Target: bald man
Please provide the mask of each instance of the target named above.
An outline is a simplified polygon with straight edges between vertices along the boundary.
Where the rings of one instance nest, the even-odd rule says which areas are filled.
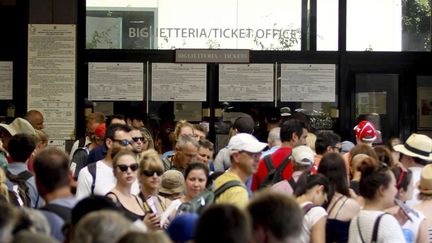
[[[41,112],[37,110],[31,110],[27,112],[24,118],[32,125],[34,129],[38,130],[42,130],[44,127],[44,118]]]

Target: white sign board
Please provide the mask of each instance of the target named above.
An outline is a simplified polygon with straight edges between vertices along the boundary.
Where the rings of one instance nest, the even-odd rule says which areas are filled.
[[[281,102],[335,102],[336,82],[336,65],[332,64],[281,64]]]
[[[28,111],[33,109],[41,111],[45,119],[45,130],[51,139],[69,139],[73,136],[75,127],[75,101],[76,61],[76,25],[33,24],[28,26]]]
[[[13,96],[13,62],[9,61],[1,61],[0,64],[0,100],[12,100]]]
[[[117,100],[128,101],[142,101],[144,94],[144,74],[143,70],[144,68],[143,63],[98,63],[92,62],[88,64],[88,100],[113,101]]]
[[[219,101],[251,101],[272,102],[274,99],[274,75],[273,64],[219,64]]]
[[[206,101],[206,64],[184,64],[162,63],[152,63],[152,84],[151,89],[152,97],[152,101]]]

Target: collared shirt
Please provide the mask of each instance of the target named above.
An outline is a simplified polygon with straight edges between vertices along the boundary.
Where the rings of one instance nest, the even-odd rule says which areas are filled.
[[[261,158],[259,159],[261,159],[270,154],[272,154],[282,146],[273,146],[273,147],[263,152],[262,153]]]

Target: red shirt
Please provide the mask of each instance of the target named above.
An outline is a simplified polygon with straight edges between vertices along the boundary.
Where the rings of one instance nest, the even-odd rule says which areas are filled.
[[[257,172],[253,175],[252,184],[252,190],[255,191],[259,189],[259,187],[264,180],[268,173],[268,171],[264,161],[264,158],[262,158],[259,163]],[[281,147],[272,154],[271,153],[271,158],[273,162],[274,168],[277,168],[282,161],[293,152],[291,147]],[[287,180],[291,178],[292,177],[293,169],[293,164],[294,163],[290,162],[283,171],[282,174],[283,178]]]

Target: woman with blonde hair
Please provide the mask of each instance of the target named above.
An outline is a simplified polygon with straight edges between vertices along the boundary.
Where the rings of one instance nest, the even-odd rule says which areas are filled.
[[[161,185],[161,177],[164,171],[164,167],[158,153],[154,149],[150,149],[142,153],[142,158],[140,162],[139,172],[139,176],[138,178],[141,186],[139,195],[138,195],[143,202],[143,207],[146,213],[153,213],[158,217],[164,212],[171,201],[168,199],[158,195],[158,191]]]
[[[0,168],[0,202],[9,202],[9,193],[8,188],[6,184],[6,179],[7,181],[6,175],[3,169],[4,168]]]
[[[117,180],[116,186],[112,190],[106,194],[106,197],[110,198],[119,208],[126,217],[132,221],[140,220],[144,220],[145,215],[146,213],[143,207],[140,199],[136,196],[132,194],[132,185],[137,178],[137,171],[140,165],[136,162],[134,153],[128,150],[122,150],[116,154],[113,159],[113,169],[114,175]]]
[[[151,149],[155,149],[155,146],[154,141],[151,134],[149,130],[145,128],[142,128],[141,131],[142,136],[144,137],[145,141],[147,141],[147,147],[143,150],[145,151]]]

